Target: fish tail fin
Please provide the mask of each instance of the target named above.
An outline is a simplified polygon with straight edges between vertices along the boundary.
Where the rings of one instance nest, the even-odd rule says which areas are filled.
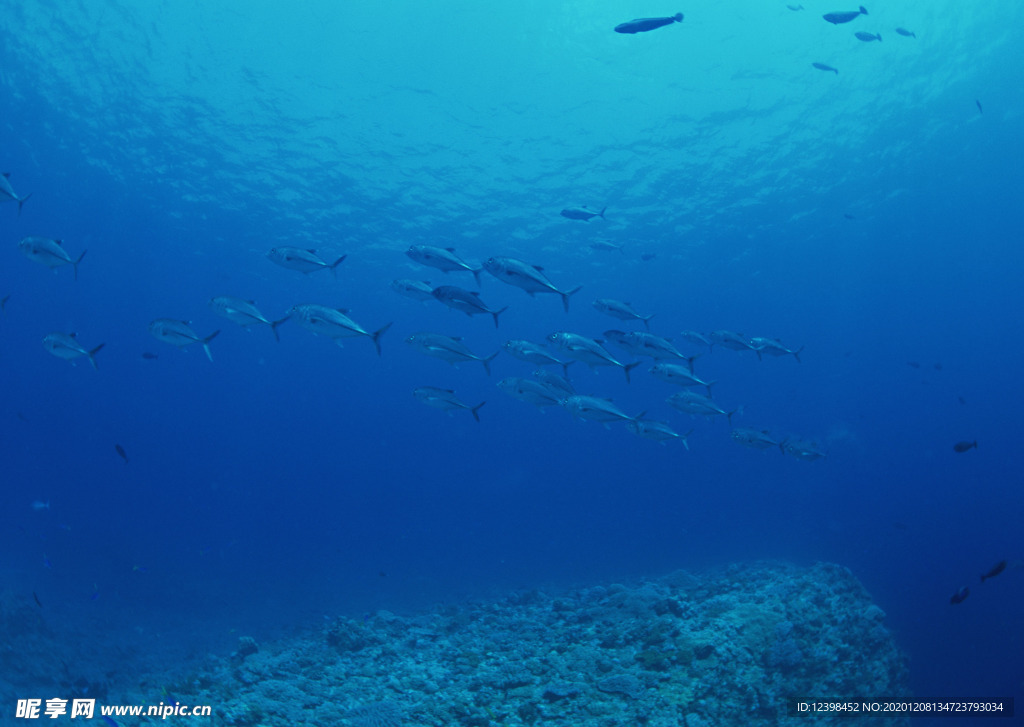
[[[642,420],[645,415],[647,414],[647,410],[644,410],[632,418],[630,421],[634,422],[638,422]]]
[[[389,323],[371,334],[370,334],[378,355],[379,357],[381,354],[381,348],[379,340],[382,335],[392,326],[392,322]]]
[[[604,220],[606,220],[605,214],[606,208],[607,210],[607,205],[601,209],[597,216],[601,217]]]
[[[682,22],[684,18],[684,17],[683,13],[679,12],[677,12],[673,17],[674,21],[677,22]]]
[[[564,377],[568,378],[569,369],[568,367],[576,361],[568,361],[566,362],[562,362],[561,365],[563,367]]]
[[[881,34],[879,33],[877,33],[877,38],[880,43],[882,40]]]
[[[645,329],[649,331],[650,330],[649,321],[653,318],[655,314],[651,314],[651,315],[645,317],[641,317],[644,323],[645,327]]]
[[[973,443],[972,441],[972,446],[976,449],[978,448],[978,444],[976,440]]]
[[[688,357],[684,357],[688,369],[691,374],[693,373],[693,369],[694,361],[703,354],[697,354]]]
[[[859,6],[859,11],[861,14],[868,15],[868,12],[864,6]]]
[[[485,269],[481,267],[476,269],[469,269],[474,278],[475,282],[478,287],[481,285],[481,279],[480,275],[483,271]]]
[[[203,348],[208,358],[211,362],[213,361],[211,352],[208,345],[220,332],[219,328],[202,340]]]
[[[89,350],[87,354],[91,364],[95,370],[98,368],[96,362],[94,358],[95,354],[99,352],[105,345],[105,343],[102,343],[97,346],[90,350]]]
[[[482,401],[482,402],[475,406],[470,409],[471,413],[476,421],[480,423],[480,420],[478,412],[480,408],[486,404],[486,401]]]
[[[742,416],[743,411],[743,407],[741,406],[731,412],[726,413],[728,425],[731,426],[731,417],[736,414],[741,414]]]
[[[708,393],[709,399],[712,395],[711,386],[716,383],[718,382],[716,381],[710,381],[705,384]]]
[[[498,316],[502,313],[507,310],[508,306],[506,306],[499,310],[491,313],[494,321],[495,327],[497,329],[499,325],[499,321]]]
[[[688,443],[688,437],[695,431],[692,429],[680,436],[681,441],[688,452],[690,449]]]
[[[793,354],[798,363],[802,363],[801,359],[800,358],[800,354],[803,350],[805,346],[801,346],[801,347],[794,351],[793,350]]]
[[[911,33],[911,37],[915,39],[916,39],[916,34],[912,32]]]
[[[632,369],[640,365],[641,361],[636,361],[636,362],[629,364],[623,366],[624,371],[627,383],[631,383],[630,373]]]
[[[276,341],[278,342],[280,341],[279,334],[277,330],[278,326],[290,319],[290,315],[281,319],[271,322],[270,325],[271,329]]]
[[[838,69],[834,68],[832,69],[836,75],[839,75],[839,73]]]
[[[497,357],[500,352],[499,351],[486,358],[480,359],[483,366],[488,376],[491,376],[491,371],[490,364],[493,359]]]
[[[762,352],[760,348],[755,348],[751,349],[754,350],[760,362],[763,360],[762,356]]]
[[[335,278],[337,277],[336,270],[339,265],[347,258],[347,254],[341,256],[333,263],[328,266],[332,273]]]
[[[81,262],[85,255],[88,250],[83,250],[83,251],[77,260],[73,261],[72,266],[73,264],[74,278],[77,282],[77,274],[78,266]]]
[[[570,291],[564,292],[559,292],[562,297],[563,307],[566,313],[570,312],[569,311],[569,305],[570,297],[575,294],[581,290],[582,286],[578,286]]]
[[[32,192],[22,197],[17,199],[18,203],[18,215],[20,216],[23,204],[32,196]]]

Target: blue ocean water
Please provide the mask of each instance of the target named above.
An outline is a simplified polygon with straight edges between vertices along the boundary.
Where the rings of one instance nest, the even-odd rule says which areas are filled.
[[[38,597],[49,618],[148,649],[210,651],[234,643],[237,629],[268,634],[333,613],[406,608],[525,587],[600,582],[751,560],[832,561],[852,569],[884,611],[921,697],[971,699],[1014,696],[1024,686],[1021,450],[1019,440],[1024,185],[1018,3],[909,2],[875,7],[846,26],[823,21],[833,5],[742,2],[681,9],[641,3],[332,3],[38,2],[2,4],[0,66],[4,140],[0,165],[25,205],[2,204],[0,359],[3,374],[0,560],[6,589]],[[828,455],[813,463],[737,445],[724,418],[692,419],[664,403],[673,389],[638,367],[628,385],[621,371],[572,365],[577,389],[692,432],[688,450],[512,400],[494,385],[505,376],[528,376],[533,367],[500,353],[489,378],[475,362],[453,367],[412,350],[402,339],[421,330],[457,336],[483,356],[515,337],[541,341],[559,329],[599,338],[607,328],[643,329],[599,314],[590,303],[604,297],[630,301],[662,336],[726,328],[804,348],[798,361],[714,348],[694,363],[726,410],[742,407],[732,424],[816,441]],[[288,321],[278,343],[261,325],[247,331],[211,312],[211,296],[252,298],[271,320],[306,302],[345,308],[368,331],[391,323],[378,358],[368,340],[348,339],[342,349]],[[561,289],[583,286],[565,314],[556,295],[530,296],[484,273],[482,281],[415,265],[403,252],[418,244],[452,247],[474,265],[498,255],[538,264]],[[502,315],[500,324],[394,294],[395,277],[475,288]],[[147,333],[150,320],[187,319],[203,338],[218,329],[210,363],[198,346],[179,351]],[[265,257],[272,246],[315,248],[328,260],[347,255],[336,274],[287,271]],[[87,349],[104,342],[95,369],[49,356],[39,341],[50,331],[75,332]],[[80,268],[49,271],[18,251],[24,236],[58,237]],[[416,386],[449,387],[481,414],[438,412],[412,398]],[[617,22],[683,10],[685,21],[642,35],[612,33]],[[570,221],[558,211],[585,204],[608,219]],[[1012,567],[981,585],[977,576],[1004,558]],[[954,608],[948,598],[965,584],[972,595]],[[860,42],[855,31],[881,33],[882,42]]]

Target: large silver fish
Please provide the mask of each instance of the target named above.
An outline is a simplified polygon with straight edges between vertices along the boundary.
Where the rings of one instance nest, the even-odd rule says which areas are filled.
[[[536,266],[532,266],[518,259],[503,257],[491,257],[482,265],[490,274],[503,282],[520,288],[532,296],[538,293],[553,293],[561,295],[565,311],[569,312],[569,298],[581,289],[582,285],[568,291],[561,291],[552,284],[543,273],[543,268]]]
[[[333,339],[338,346],[343,346],[343,338],[365,336],[371,338],[379,357],[381,354],[380,337],[391,327],[391,322],[371,333],[367,331],[346,315],[349,309],[337,309],[315,304],[304,304],[291,307],[290,316],[295,317],[299,324],[316,335],[320,335]]]
[[[642,32],[646,32],[670,25],[677,22],[682,22],[684,16],[681,12],[669,17],[642,18],[636,19],[619,24],[614,29],[615,32],[625,34],[634,34]]]
[[[759,358],[764,354],[775,356],[793,355],[796,360],[800,362],[800,354],[803,350],[803,346],[796,350],[790,349],[781,343],[778,339],[755,337],[750,339],[750,345],[757,353]]]
[[[572,362],[562,361],[549,353],[537,344],[526,340],[507,340],[503,347],[509,354],[518,359],[536,365],[558,365],[562,366],[566,376],[568,375],[568,367]]]
[[[495,328],[499,326],[499,315],[507,310],[507,306],[499,310],[491,310],[482,300],[479,293],[463,289],[456,286],[440,286],[432,291],[432,297],[447,306],[465,313],[471,317],[477,314],[489,314],[493,317]]]
[[[574,387],[566,377],[560,375],[544,369],[538,369],[532,372],[533,377],[549,389],[560,399],[577,394]]]
[[[257,308],[254,301],[249,301],[229,296],[213,297],[209,302],[211,309],[216,313],[227,319],[244,327],[256,324],[264,324],[269,326],[275,338],[279,342],[278,326],[288,320],[290,316],[274,321],[268,320]]]
[[[532,404],[540,408],[560,404],[566,395],[553,390],[538,380],[516,377],[507,377],[498,382],[498,386],[503,392],[524,402]]]
[[[586,364],[592,368],[599,366],[617,366],[623,369],[628,383],[630,379],[630,371],[641,363],[623,364],[616,359],[595,340],[573,333],[561,331],[552,333],[548,337],[549,342],[565,351],[569,356]]]
[[[600,217],[606,219],[604,215],[607,207],[602,208],[599,212],[593,212],[584,206],[575,208],[566,208],[560,211],[560,215],[568,219],[583,221],[588,221],[595,217]]]
[[[692,368],[692,360],[697,356],[689,357],[682,354],[669,340],[646,331],[634,331],[628,334],[628,338],[638,347],[639,355],[646,355],[656,359],[672,358],[685,360]]]
[[[681,391],[669,397],[666,401],[675,408],[685,413],[694,415],[712,416],[718,414],[724,414],[731,426],[731,417],[737,410],[727,412],[723,409],[709,397],[690,391]]]
[[[674,431],[666,422],[638,419],[626,423],[627,429],[641,437],[662,443],[668,441],[677,440],[681,442],[688,451],[689,449],[687,438],[693,431],[692,429],[683,436]]]
[[[842,11],[826,13],[822,16],[827,22],[838,25],[850,22],[860,15],[868,15],[868,11],[861,5],[857,11]]]
[[[752,428],[736,428],[731,431],[731,436],[734,441],[745,446],[760,450],[772,448],[780,445],[779,441],[771,436],[767,430],[759,430]]]
[[[734,350],[754,350],[754,347],[750,344],[749,339],[741,334],[728,330],[717,330],[710,333],[710,340],[714,343],[726,348]]]
[[[695,345],[706,346],[711,350],[713,349],[713,345],[710,339],[699,332],[691,330],[685,330],[680,332],[680,336],[688,342]]]
[[[604,340],[614,344],[632,356],[637,357],[643,355],[642,346],[630,333],[615,329],[611,329],[603,332]]]
[[[91,349],[87,349],[78,342],[74,333],[69,334],[54,332],[44,337],[43,344],[47,351],[59,358],[72,361],[77,358],[84,356],[88,358],[93,368],[97,368],[94,355],[104,347],[104,342]]]
[[[307,274],[318,270],[327,269],[336,274],[336,269],[348,256],[343,254],[332,263],[328,263],[321,258],[314,249],[304,249],[292,247],[276,247],[267,252],[267,257],[280,266]]]
[[[397,279],[392,281],[390,288],[399,294],[412,299],[422,301],[433,300],[433,288],[428,281],[419,281],[407,279]]]
[[[711,395],[711,387],[716,381],[704,381],[693,374],[692,367],[668,362],[658,361],[648,371],[657,378],[668,383],[681,386],[706,386],[709,398]]]
[[[633,418],[623,412],[609,400],[591,396],[575,395],[566,398],[561,404],[576,418],[607,423],[618,421],[634,422],[642,418],[646,412],[642,412]]]
[[[451,411],[459,409],[469,410],[476,421],[480,421],[478,410],[487,402],[484,401],[473,407],[468,406],[459,399],[453,390],[427,386],[415,389],[413,394],[416,399],[427,405],[444,410],[450,415]]]
[[[485,358],[480,357],[474,354],[461,342],[462,338],[445,336],[440,334],[422,332],[408,336],[404,342],[423,353],[444,360],[453,365],[465,361],[479,361],[483,366],[487,374],[491,373],[490,364],[500,351]]]
[[[76,259],[72,259],[62,246],[62,240],[42,237],[30,236],[22,239],[19,243],[19,249],[31,260],[44,265],[52,269],[68,264],[72,265],[74,272],[74,277],[77,281],[77,271],[78,265],[86,253],[85,249]]]
[[[477,284],[480,285],[480,278],[481,268],[473,268],[454,253],[454,248],[442,248],[425,245],[413,245],[406,251],[406,255],[416,262],[427,266],[436,268],[444,272],[466,271],[472,273]]]
[[[190,322],[164,318],[160,318],[149,322],[148,331],[159,340],[181,348],[196,343],[201,343],[208,358],[212,362],[212,355],[208,345],[221,331],[217,330],[205,338],[201,338],[190,326]]]
[[[22,197],[17,196],[10,183],[10,173],[4,172],[0,178],[0,202],[7,201],[16,201],[18,204],[18,214],[20,215],[23,203],[32,195],[30,193]]]
[[[809,461],[817,460],[825,457],[826,453],[815,443],[800,438],[790,437],[781,442],[779,445],[784,454],[788,454],[798,459]]]
[[[621,320],[639,320],[643,321],[645,328],[649,329],[649,321],[654,315],[643,316],[633,309],[630,303],[608,298],[594,300],[593,305],[598,311],[612,317]]]

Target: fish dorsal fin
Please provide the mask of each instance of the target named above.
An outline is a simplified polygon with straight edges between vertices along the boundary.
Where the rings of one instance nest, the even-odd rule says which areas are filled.
[[[470,296],[471,295],[479,301],[480,299],[480,293],[478,292],[473,291],[469,291]]]
[[[532,267],[539,272],[543,272],[544,270],[541,266],[535,265],[532,266]]]
[[[69,335],[69,337],[74,338],[76,338],[77,334],[76,332],[71,332]]]
[[[251,305],[256,305],[256,301],[254,300],[245,301]]]
[[[306,252],[313,253],[311,254],[316,254],[316,250],[314,249],[306,249]]]
[[[446,251],[454,253],[455,249],[454,247],[448,247],[444,248]]]
[[[58,245],[62,245],[63,241],[62,239],[54,239],[54,242]]]
[[[336,311],[344,315],[347,315],[350,311],[350,309],[342,308],[337,308]]]
[[[453,394],[455,393],[455,391],[451,389],[443,389],[446,393]]]
[[[452,340],[460,342],[464,339],[460,336],[454,336],[456,337],[452,337],[451,336]]]
[[[594,339],[595,342],[602,345],[605,343],[605,339]]]
[[[2,174],[4,178],[9,178],[11,173],[9,172],[3,172]]]

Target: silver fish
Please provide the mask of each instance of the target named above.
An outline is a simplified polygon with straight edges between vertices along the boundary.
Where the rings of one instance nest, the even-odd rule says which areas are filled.
[[[606,220],[604,213],[607,207],[602,208],[600,212],[593,212],[584,206],[576,208],[566,208],[560,211],[560,215],[568,219],[584,221],[588,221],[594,217],[600,217]]]
[[[683,18],[683,13],[676,13],[675,15],[666,17],[644,18],[636,19],[619,24],[613,30],[618,33],[632,34],[654,30],[678,22],[682,22]]]
[[[695,345],[706,346],[711,350],[713,349],[713,344],[708,338],[699,332],[691,330],[685,330],[680,333],[680,336],[688,342]]]
[[[795,350],[790,349],[785,346],[777,339],[755,337],[750,339],[750,345],[757,353],[759,358],[764,354],[775,356],[793,355],[798,362],[802,362],[799,355],[803,350],[803,346]]]
[[[716,381],[703,381],[693,374],[691,367],[667,362],[659,361],[648,371],[655,377],[665,382],[681,386],[706,386],[709,398],[711,395],[711,387]]]
[[[649,329],[649,322],[654,314],[643,316],[634,310],[630,303],[608,298],[594,300],[593,305],[598,311],[612,317],[621,320],[639,320],[643,321],[645,328]]]
[[[861,31],[855,32],[855,37],[860,40],[866,42],[879,41],[880,43],[882,39],[880,33],[876,34],[873,34]]]
[[[315,304],[294,305],[290,311],[290,316],[295,317],[300,325],[317,335],[321,335],[333,339],[338,346],[343,346],[342,338],[364,336],[371,338],[379,357],[381,354],[380,337],[391,327],[391,322],[373,332],[368,332],[347,316],[348,309],[337,309]]]
[[[752,428],[736,428],[731,431],[731,436],[733,440],[742,445],[756,449],[763,450],[779,446],[780,442],[771,437],[770,433],[766,430],[759,430]]]
[[[630,379],[630,371],[640,363],[623,364],[617,360],[595,340],[573,333],[559,331],[549,335],[548,340],[551,344],[563,349],[569,356],[586,364],[592,368],[599,366],[617,366],[623,369],[628,383]]]
[[[328,269],[335,273],[338,266],[346,259],[348,255],[342,255],[332,263],[328,263],[321,258],[314,249],[304,249],[292,247],[276,247],[267,252],[267,257],[280,266],[307,274],[324,269]]]
[[[432,297],[450,308],[461,311],[470,316],[483,313],[490,314],[493,318],[495,326],[497,329],[499,325],[498,315],[507,310],[507,306],[495,311],[489,308],[482,300],[479,293],[463,289],[456,286],[440,286],[432,291]]]
[[[503,347],[509,354],[518,359],[536,365],[561,365],[568,376],[568,367],[572,362],[561,361],[536,344],[525,340],[507,340]]]
[[[69,334],[54,332],[44,337],[43,344],[47,351],[59,358],[72,361],[82,356],[87,357],[95,370],[97,367],[94,355],[104,347],[104,342],[91,349],[87,349],[78,342],[74,333]]]
[[[726,348],[734,350],[754,350],[754,347],[750,344],[749,339],[741,334],[727,330],[719,330],[711,333],[710,338],[712,342]]]
[[[617,251],[624,255],[624,243],[618,243],[605,239],[597,239],[590,243],[589,247],[594,250],[605,251]]]
[[[832,12],[824,14],[823,18],[828,22],[836,25],[850,22],[862,14],[866,16],[869,12],[861,5],[857,11],[846,11]]]
[[[406,343],[423,353],[444,360],[453,365],[465,361],[479,361],[483,366],[487,374],[491,374],[490,363],[500,352],[496,352],[489,357],[483,358],[474,354],[461,342],[461,338],[432,333],[419,333],[408,336],[405,340]]]
[[[250,301],[228,296],[213,297],[208,303],[214,312],[231,321],[245,327],[256,324],[264,324],[269,326],[276,340],[279,341],[278,326],[288,320],[289,316],[276,321],[270,321],[256,308],[255,301]]]
[[[164,318],[160,318],[149,322],[148,331],[159,340],[181,348],[194,343],[201,343],[208,358],[212,362],[212,355],[208,345],[221,331],[217,330],[205,338],[200,338],[190,326],[190,322]]]
[[[782,441],[779,445],[784,454],[788,454],[798,459],[808,461],[812,461],[824,458],[826,454],[816,443],[798,438],[791,437]]]
[[[52,269],[68,264],[72,265],[74,272],[74,277],[77,281],[77,271],[78,265],[87,253],[84,249],[77,259],[72,259],[62,246],[62,240],[30,236],[22,239],[19,243],[19,249],[31,260],[44,265]]]
[[[630,333],[615,329],[611,329],[603,332],[604,339],[614,344],[625,351],[634,357],[643,355],[642,345]]]
[[[422,301],[433,300],[433,288],[428,281],[418,281],[407,279],[397,279],[392,281],[390,288],[403,296]]]
[[[669,340],[645,331],[634,331],[629,334],[629,338],[639,347],[640,355],[646,355],[656,359],[675,358],[685,360],[692,366],[692,361],[696,356],[688,357],[679,352]]]
[[[414,397],[425,404],[441,409],[449,413],[454,410],[460,409],[469,410],[476,421],[480,421],[478,411],[486,402],[485,400],[472,408],[458,399],[453,390],[430,387],[419,387],[413,391]]]
[[[10,173],[5,172],[0,175],[0,202],[7,201],[16,201],[18,204],[18,213],[20,217],[22,206],[27,199],[31,196],[31,192],[23,197],[18,197],[10,183]]]
[[[477,284],[480,285],[480,278],[481,268],[473,268],[454,253],[454,248],[441,248],[425,245],[413,245],[406,251],[406,255],[416,262],[427,266],[436,268],[445,272],[466,271],[472,273]]]
[[[578,286],[571,290],[564,292],[555,287],[543,273],[543,268],[530,265],[517,259],[504,257],[491,257],[484,263],[483,268],[495,277],[503,282],[520,288],[532,296],[537,293],[553,293],[561,295],[565,311],[569,312],[569,298],[580,290],[582,286]]]
[[[559,399],[574,395],[577,393],[574,387],[566,377],[556,374],[548,370],[539,369],[532,372],[533,377],[554,393]]]
[[[673,440],[680,441],[688,451],[689,449],[687,438],[693,431],[692,429],[682,436],[676,432],[665,422],[637,419],[639,420],[629,421],[626,425],[629,430],[638,436],[662,443]]]
[[[726,412],[709,397],[690,391],[681,391],[669,397],[666,401],[675,408],[685,413],[695,415],[712,416],[718,414],[726,415],[727,419],[731,425],[731,417],[737,411]]]
[[[498,382],[498,386],[503,392],[524,402],[532,404],[540,408],[560,404],[565,395],[551,389],[541,382],[536,380],[518,377],[507,377]]]
[[[617,421],[633,422],[643,417],[646,412],[641,413],[635,417],[631,417],[621,411],[609,400],[591,396],[575,395],[562,400],[562,404],[573,416],[577,418],[606,423]]]

